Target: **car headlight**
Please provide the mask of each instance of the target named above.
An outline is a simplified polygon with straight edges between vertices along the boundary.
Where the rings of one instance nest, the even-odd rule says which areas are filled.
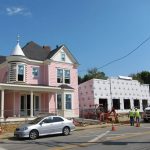
[[[28,129],[28,127],[25,127],[21,129],[23,131]]]

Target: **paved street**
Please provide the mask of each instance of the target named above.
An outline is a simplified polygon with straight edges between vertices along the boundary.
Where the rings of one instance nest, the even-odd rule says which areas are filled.
[[[59,135],[43,137],[36,140],[31,140],[25,139],[21,140],[17,140],[12,137],[10,137],[7,139],[1,139],[0,144],[1,149],[0,150],[16,150],[18,149],[25,150],[66,150],[70,149],[75,150],[81,150],[79,149],[86,150],[101,150],[99,149],[106,150],[121,150],[119,149],[130,150],[132,149],[137,150],[143,149],[145,150],[149,150],[150,144],[150,128],[149,123],[145,124],[142,124],[141,127],[131,127],[127,125],[123,126],[119,126],[114,129],[116,129],[115,131],[111,131],[112,127],[102,128],[92,128],[73,132],[71,135],[67,136],[63,136]]]

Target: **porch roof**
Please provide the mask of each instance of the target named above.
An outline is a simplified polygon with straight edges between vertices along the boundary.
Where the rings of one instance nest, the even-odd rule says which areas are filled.
[[[4,83],[0,83],[0,90],[12,90],[27,91],[41,91],[50,92],[54,92],[62,90],[67,90],[71,91],[74,89],[65,88],[67,89],[60,87],[62,86],[57,87],[59,86],[53,86],[39,85],[34,85],[22,84],[18,84]]]

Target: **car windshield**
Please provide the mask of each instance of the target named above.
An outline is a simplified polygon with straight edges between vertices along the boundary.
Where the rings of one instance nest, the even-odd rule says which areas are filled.
[[[30,124],[36,124],[41,121],[44,117],[38,117],[33,120],[28,123]]]

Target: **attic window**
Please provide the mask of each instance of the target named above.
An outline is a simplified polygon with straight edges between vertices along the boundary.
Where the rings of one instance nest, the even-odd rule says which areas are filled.
[[[65,53],[63,51],[61,54],[61,61],[65,61]]]

